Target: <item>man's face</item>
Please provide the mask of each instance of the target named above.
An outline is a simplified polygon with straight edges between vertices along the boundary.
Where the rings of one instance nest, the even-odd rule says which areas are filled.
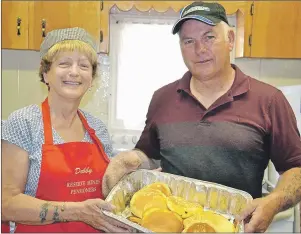
[[[206,80],[211,78],[216,75],[219,71],[223,70],[225,66],[229,66],[230,62],[230,51],[232,51],[234,38],[233,32],[229,34],[226,30],[226,33],[221,23],[215,26],[211,26],[199,21],[195,20],[188,20],[183,23],[179,34],[180,40],[181,50],[184,62],[194,77],[199,79]]]

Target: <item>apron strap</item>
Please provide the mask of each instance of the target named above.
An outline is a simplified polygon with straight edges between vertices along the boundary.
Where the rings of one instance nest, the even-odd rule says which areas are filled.
[[[48,97],[43,101],[42,106],[42,114],[44,129],[44,136],[45,144],[52,145],[53,145],[52,127],[50,113],[50,109],[48,101]]]
[[[78,113],[79,117],[83,124],[85,128],[88,132],[90,136],[96,145],[98,146],[99,150],[101,153],[106,162],[108,162],[109,163],[110,161],[105,152],[104,151],[102,144],[97,136],[96,137],[95,130],[88,125],[87,121],[83,115],[79,110]]]
[[[50,110],[48,99],[47,97],[43,102],[42,105],[42,112],[44,127],[44,132],[45,144],[49,144],[53,145],[52,127],[51,123]],[[95,133],[95,130],[91,128],[90,127],[87,122],[85,118],[79,110],[77,112],[79,117],[85,128],[88,132],[90,136],[94,142],[98,147],[105,160],[105,161],[109,162],[110,161],[109,159],[104,151],[102,144],[98,138]]]

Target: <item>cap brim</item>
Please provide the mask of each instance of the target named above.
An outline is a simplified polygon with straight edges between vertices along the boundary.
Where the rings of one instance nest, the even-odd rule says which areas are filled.
[[[192,19],[200,21],[209,25],[214,26],[220,22],[222,21],[222,20],[208,16],[209,17],[205,17],[197,15],[190,15],[185,17],[184,17],[178,20],[174,25],[172,29],[172,33],[175,34],[177,33],[184,22],[190,19]]]

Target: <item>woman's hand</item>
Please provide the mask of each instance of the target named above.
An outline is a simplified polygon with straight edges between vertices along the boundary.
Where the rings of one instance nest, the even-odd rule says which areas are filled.
[[[112,211],[114,208],[114,206],[107,202],[101,199],[89,199],[87,200],[82,202],[82,204],[83,208],[79,211],[79,220],[97,229],[101,230],[105,232],[131,232],[132,228],[118,221],[108,217],[103,214],[101,210],[102,209],[109,211]]]

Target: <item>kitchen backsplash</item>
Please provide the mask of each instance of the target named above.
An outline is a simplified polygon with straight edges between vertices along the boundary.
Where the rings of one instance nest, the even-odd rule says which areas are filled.
[[[13,110],[32,104],[39,104],[47,96],[47,89],[45,85],[39,81],[38,71],[40,60],[38,52],[32,51],[2,50],[2,119],[6,119]],[[241,58],[235,60],[235,63],[248,75],[275,86],[301,85],[301,59],[289,60],[291,59],[255,59]],[[101,119],[106,123],[108,122],[108,100],[110,96],[109,92],[110,78],[109,80],[110,69],[108,56],[104,55],[99,55],[100,68],[98,73],[99,75],[95,81],[92,90],[86,94],[81,103],[81,108],[90,112]]]
[[[47,86],[41,82],[38,73],[40,61],[39,53],[34,51],[2,50],[2,119],[7,119],[7,118],[11,112],[19,108],[32,104],[39,104],[44,100],[47,95]],[[92,89],[86,93],[81,103],[81,108],[89,111],[93,114],[98,117],[106,123],[108,119],[109,76],[109,58],[105,55],[99,55],[99,67],[98,76],[94,81]]]

